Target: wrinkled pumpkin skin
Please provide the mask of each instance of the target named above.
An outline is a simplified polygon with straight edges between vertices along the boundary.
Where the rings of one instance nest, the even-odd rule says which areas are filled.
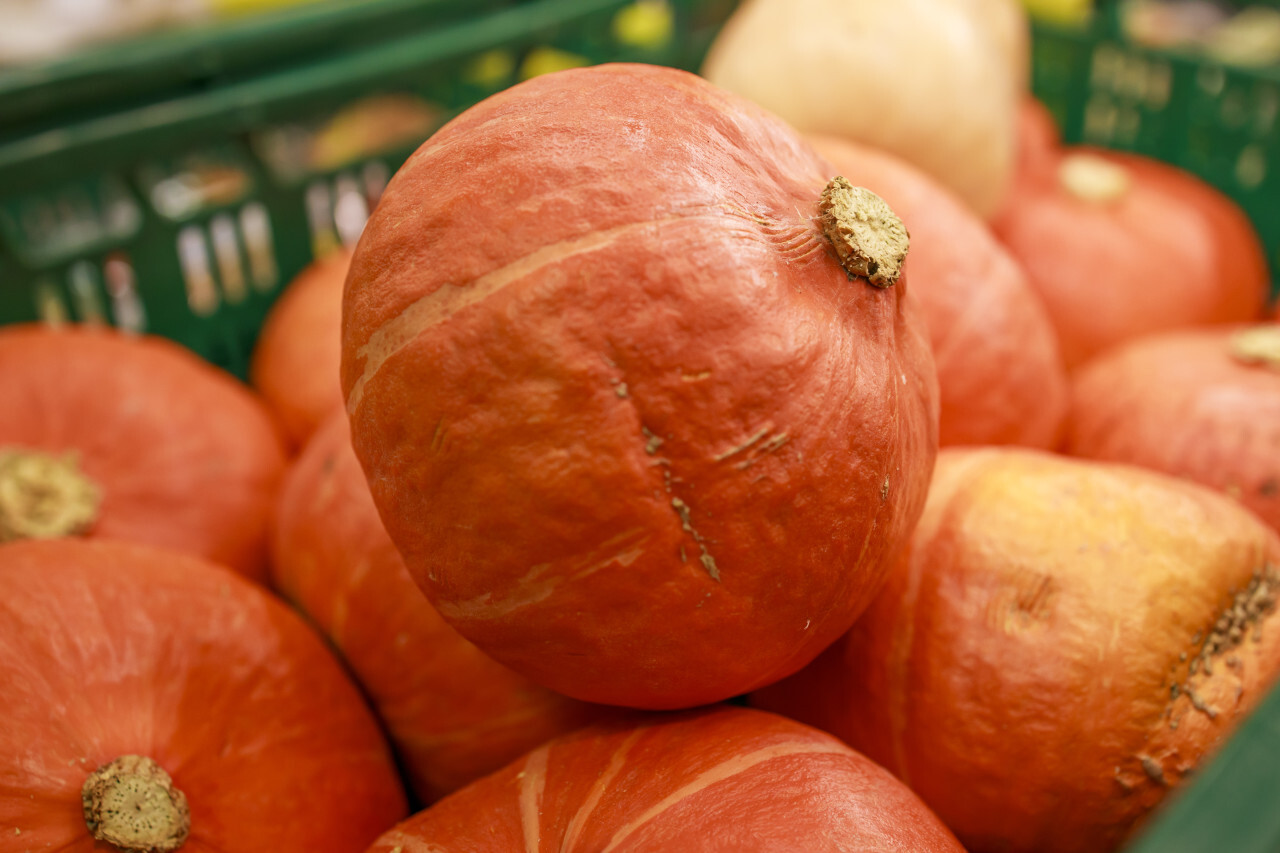
[[[1183,170],[1142,156],[1075,146],[1061,149],[1055,167],[1022,174],[993,224],[997,236],[1023,265],[1032,285],[1042,297],[1053,320],[1068,370],[1073,370],[1103,350],[1141,335],[1191,326],[1253,321],[1261,317],[1271,287],[1264,250],[1248,218],[1228,197]],[[1088,201],[1066,189],[1060,175],[1064,158],[1085,155],[1118,166],[1128,175],[1129,187],[1115,198]]]
[[[378,840],[368,853],[425,853],[437,850],[466,850],[472,853],[521,853],[553,849],[564,853],[690,851],[702,853],[759,853],[802,850],[811,853],[859,850],[910,853],[963,853],[952,835],[909,790],[884,770],[826,734],[771,714],[740,708],[720,707],[674,715],[655,715],[588,729],[556,740],[408,820]]]
[[[248,378],[272,410],[294,450],[299,450],[327,416],[342,401],[339,374],[341,351],[341,313],[343,288],[351,256],[350,250],[342,249],[315,261],[294,278],[272,308],[256,341]]]
[[[351,445],[345,413],[334,409],[286,476],[277,515],[272,584],[311,619],[335,646],[366,691],[389,732],[417,795],[428,803],[504,765],[547,740],[602,717],[609,709],[572,700],[534,684],[492,660],[447,625],[413,582],[382,525]]]
[[[5,691],[4,725],[0,725],[0,852],[15,853],[46,849],[77,853],[115,849],[93,841],[82,813],[81,790],[89,773],[123,755],[141,755],[158,762],[188,799],[192,827],[181,852],[358,853],[408,812],[406,800],[386,742],[358,691],[322,640],[281,601],[226,569],[184,554],[126,543],[65,539],[0,545],[0,681]]]
[[[867,187],[885,199],[909,228],[912,244],[906,267],[928,325],[939,381],[941,406],[939,436],[940,446],[1014,444],[1053,450],[1060,442],[1069,401],[1068,383],[1053,326],[1038,295],[1031,288],[1021,268],[974,213],[926,175],[888,153],[832,137],[810,136],[808,141],[851,182]]]
[[[155,336],[133,337],[97,328],[14,325],[0,330],[0,446],[0,451],[17,448],[55,455],[74,454],[79,468],[102,495],[96,519],[83,536],[131,541],[176,549],[223,564],[255,580],[265,580],[270,517],[286,461],[286,447],[263,402],[240,382],[177,344]]]
[[[1259,325],[1173,332],[1141,339],[1098,356],[1074,377],[1072,416],[1066,451],[1073,456],[1138,465],[1200,483],[1238,500],[1280,532],[1280,367],[1242,361],[1232,354],[1232,339],[1243,330],[1263,328]]]
[[[1092,463],[1034,451],[992,448],[947,450],[940,454],[930,497],[909,553],[855,627],[802,672],[755,695],[753,703],[830,731],[897,774],[949,825],[970,852],[1102,853],[1116,848],[1147,813],[1233,730],[1280,674],[1280,619],[1273,607],[1245,627],[1240,645],[1210,655],[1210,666],[1197,662],[1220,617],[1256,576],[1268,577],[1271,598],[1280,593],[1280,537],[1236,504],[1197,485],[1133,467]]]
[[[388,187],[356,250],[344,300],[343,380],[355,447],[388,530],[418,584],[459,632],[504,664],[562,693],[592,701],[649,708],[688,707],[727,698],[797,670],[846,629],[882,580],[889,556],[915,525],[936,446],[937,387],[929,345],[905,279],[884,290],[844,274],[816,219],[831,168],[780,120],[686,72],[648,66],[612,65],[542,76],[489,99],[442,129],[407,162]]]

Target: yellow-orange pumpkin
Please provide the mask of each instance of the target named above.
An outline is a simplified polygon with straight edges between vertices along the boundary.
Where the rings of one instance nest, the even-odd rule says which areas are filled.
[[[1219,744],[1280,675],[1280,537],[1239,505],[1196,484],[1130,466],[1104,465],[1024,449],[948,449],[940,454],[929,501],[906,558],[853,630],[799,674],[756,694],[755,703],[835,733],[898,775],[943,819],[972,853],[1102,853],[1115,849],[1149,812]]]

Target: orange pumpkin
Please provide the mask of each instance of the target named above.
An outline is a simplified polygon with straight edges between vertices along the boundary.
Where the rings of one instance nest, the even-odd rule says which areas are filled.
[[[1261,316],[1270,285],[1265,254],[1248,218],[1229,198],[1185,171],[1144,157],[1084,148],[1065,148],[1052,169],[1020,179],[994,224],[997,235],[1022,263],[1034,288],[1041,294],[1055,325],[1069,371],[1102,350],[1141,335],[1188,326],[1253,321]]]
[[[1274,607],[1280,591],[1280,537],[1237,504],[1197,485],[1133,467],[1092,463],[1028,450],[958,449],[940,453],[930,498],[909,553],[854,629],[801,673],[756,695],[755,703],[833,732],[905,780],[973,852],[1102,853],[1116,848],[1151,809],[1222,741],[1280,674],[1280,622]]]
[[[1031,289],[1022,270],[977,216],[922,172],[887,153],[832,137],[810,136],[814,148],[831,162],[836,172],[882,196],[901,217],[911,234],[911,250],[906,266],[914,293],[918,295],[929,327],[940,388],[940,445],[1015,444],[1051,449],[1058,445],[1069,402],[1067,379],[1051,321],[1037,294]]]
[[[344,299],[343,379],[355,446],[386,527],[418,585],[459,632],[502,663],[553,689],[585,700],[650,708],[690,707],[730,697],[794,672],[846,629],[882,580],[889,557],[915,526],[936,447],[937,387],[925,330],[899,272],[906,234],[882,201],[837,179],[793,130],[752,104],[679,70],[638,65],[610,65],[543,75],[490,98],[452,121],[416,152],[392,180],[356,249]]]
[[[295,278],[273,306],[262,328],[253,353],[249,378],[279,421],[294,448],[301,448],[323,420],[341,401],[339,374],[341,347],[341,311],[343,286],[350,261],[350,250],[343,249],[314,262]]]
[[[1083,368],[1074,379],[1074,405],[1066,452],[1079,457],[1135,464],[1198,482],[1234,497],[1280,532],[1280,325],[1257,325],[1173,332],[1139,339],[1100,355]]]
[[[381,523],[350,442],[345,413],[337,409],[313,437],[285,479],[277,517],[272,578],[274,585],[326,634],[366,690],[402,758],[402,764],[418,796],[428,803],[502,766],[549,739],[601,717],[606,709],[572,700],[529,682],[487,657],[448,626],[414,584]]]
[[[75,853],[98,851],[272,851],[276,853],[357,853],[407,813],[406,800],[386,743],[361,697],[325,644],[286,606],[234,573],[191,556],[127,543],[63,539],[0,545],[0,680],[5,692],[4,724],[0,730],[0,853],[53,850]]]
[[[1059,159],[1062,142],[1060,130],[1052,113],[1044,103],[1034,97],[1028,96],[1023,99],[1019,110],[1018,123],[1017,165],[1015,181],[1024,181],[1053,169]]]
[[[826,853],[855,850],[913,853],[963,853],[955,838],[921,802],[887,772],[826,734],[771,714],[739,708],[721,707],[674,715],[657,715],[595,728],[557,739],[401,824],[378,840],[368,853],[388,853],[462,849],[475,853],[518,853],[552,849],[566,853],[638,853],[642,851],[699,851],[703,853],[751,853],[780,850]]]
[[[137,541],[192,553],[230,567],[254,579],[265,578],[269,519],[285,464],[285,448],[267,410],[248,388],[178,345],[157,337],[131,337],[106,330],[18,325],[0,329],[0,463],[0,541],[76,535]]]

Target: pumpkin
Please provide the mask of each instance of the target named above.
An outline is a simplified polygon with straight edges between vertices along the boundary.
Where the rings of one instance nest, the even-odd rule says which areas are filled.
[[[1018,183],[994,224],[997,235],[1022,263],[1034,288],[1041,294],[1055,325],[1069,371],[1104,349],[1141,335],[1189,326],[1252,321],[1260,317],[1270,285],[1264,251],[1247,217],[1229,198],[1183,170],[1141,156],[1083,148],[1065,148],[1053,169]]]
[[[1062,145],[1061,134],[1056,118],[1045,104],[1033,96],[1028,95],[1022,99],[1018,115],[1017,136],[1017,175],[1016,182],[1035,179],[1031,176],[1039,175],[1054,168],[1059,158]]]
[[[512,761],[547,740],[603,715],[605,708],[580,703],[533,684],[490,659],[448,626],[416,587],[382,525],[351,445],[345,413],[338,409],[317,431],[286,477],[277,514],[271,582],[328,637],[365,690],[387,728],[416,794],[428,803]]]
[[[350,260],[350,250],[342,249],[313,262],[292,281],[272,307],[262,327],[252,355],[249,378],[281,425],[293,448],[300,449],[324,419],[341,401],[339,374],[341,347],[341,312],[343,287]]]
[[[1280,365],[1280,325],[1258,325],[1187,330],[1141,338],[1098,356],[1078,372],[1073,381],[1073,412],[1066,450],[1074,456],[1143,466],[1204,484],[1238,500],[1280,532]]]
[[[259,581],[265,577],[270,515],[285,465],[285,448],[268,411],[246,386],[178,345],[157,337],[133,337],[102,329],[13,325],[0,330],[0,442],[0,541],[68,536],[121,539],[177,549],[223,564]]]
[[[906,267],[928,323],[940,388],[939,445],[1016,444],[1052,449],[1058,445],[1069,402],[1068,383],[1051,321],[1037,294],[1031,289],[1022,270],[981,221],[957,199],[922,172],[887,153],[831,137],[810,136],[809,141],[846,179],[868,188],[886,200],[908,227],[912,244]]]
[[[446,849],[490,853],[556,850],[564,853],[660,851],[746,852],[799,849],[811,853],[857,850],[963,853],[952,835],[909,790],[881,768],[828,735],[774,715],[748,709],[724,706],[677,714],[655,715],[596,727],[558,739],[420,813],[383,835],[368,853],[424,853]]]
[[[0,546],[0,682],[5,688],[5,723],[0,729],[0,852],[13,853],[46,849],[78,853],[93,851],[273,851],[277,853],[357,853],[407,814],[406,800],[387,746],[361,696],[325,645],[291,610],[260,587],[203,559],[149,546],[101,540],[21,541]]]
[[[982,217],[993,215],[1013,180],[1019,103],[1026,95],[1029,69],[1028,24],[1020,4],[1013,0],[749,0],[738,7],[715,39],[701,69],[708,80],[761,104],[803,132],[839,137],[894,153],[938,180]]]
[[[880,199],[838,180],[793,130],[755,106],[678,69],[619,64],[545,74],[492,97],[453,120],[415,153],[392,180],[356,248],[344,298],[343,382],[355,446],[383,520],[413,577],[449,623],[486,653],[535,681],[581,700],[656,709],[690,707],[731,697],[795,671],[846,630],[877,586],[919,514],[936,446],[937,381],[924,328],[899,273],[906,242],[901,224]]]
[[[855,628],[800,674],[756,694],[752,702],[832,732],[888,768],[920,795],[971,851],[1103,852],[1115,849],[1136,825],[1222,741],[1280,674],[1280,623],[1274,611],[1280,588],[1280,537],[1237,504],[1201,486],[1135,467],[1086,462],[1028,449],[950,449],[940,454],[930,497],[909,552]]]

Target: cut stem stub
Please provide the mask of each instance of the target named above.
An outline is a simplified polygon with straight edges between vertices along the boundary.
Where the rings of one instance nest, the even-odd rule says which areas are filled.
[[[82,802],[85,821],[94,838],[127,853],[167,853],[180,849],[190,832],[190,815],[185,795],[175,787],[169,774],[150,758],[137,755],[124,755],[100,767],[88,777],[82,788]]]
[[[863,278],[876,287],[885,288],[893,286],[899,279],[909,246],[909,237],[906,227],[883,199],[867,189],[854,186],[841,175],[830,181],[822,193],[820,208],[823,232],[835,249],[839,261],[848,274]]]
[[[1126,194],[1132,184],[1131,174],[1125,167],[1095,154],[1084,152],[1075,152],[1064,157],[1059,165],[1058,176],[1062,185],[1070,195],[1082,201],[1098,204],[1104,204],[1116,201]]]
[[[89,529],[96,520],[102,494],[97,485],[80,470],[76,454],[68,453],[58,456],[32,450],[0,447],[0,542],[22,539],[45,539],[76,535]]]
[[[1280,371],[1280,325],[1263,325],[1236,332],[1230,339],[1230,352],[1235,359],[1245,364],[1261,366]]]

